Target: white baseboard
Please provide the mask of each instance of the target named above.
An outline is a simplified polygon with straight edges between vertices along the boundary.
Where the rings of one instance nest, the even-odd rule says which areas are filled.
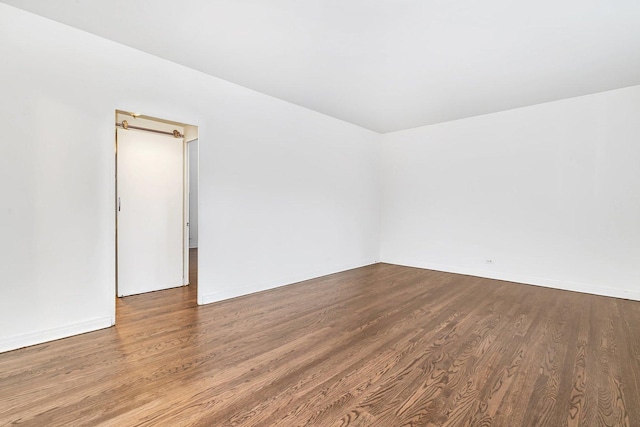
[[[493,279],[557,289],[611,297],[640,301],[640,291],[635,291],[592,284],[581,283],[531,276],[501,272],[481,270],[475,268],[459,266],[437,264],[420,261],[387,259],[380,262],[405,266],[439,271]]]
[[[233,290],[226,290],[198,296],[198,304],[202,305],[247,295],[292,284],[325,276],[378,263],[374,260],[370,261],[364,261],[360,263],[338,266],[331,269],[317,271],[313,273],[296,275],[278,279],[234,288]]]
[[[102,317],[46,330],[29,333],[3,339],[0,339],[0,353],[46,342],[68,337],[93,331],[106,328],[112,326],[112,316],[108,315]]]

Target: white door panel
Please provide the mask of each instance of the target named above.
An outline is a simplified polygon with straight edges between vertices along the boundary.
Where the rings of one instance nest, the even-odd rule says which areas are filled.
[[[124,296],[164,289],[183,285],[183,273],[184,157],[183,138],[132,130],[117,129],[117,146],[118,244],[118,296]]]

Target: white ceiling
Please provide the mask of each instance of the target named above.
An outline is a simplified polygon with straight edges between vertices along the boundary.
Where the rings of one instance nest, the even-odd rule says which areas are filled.
[[[631,0],[203,0],[1,0],[15,6],[267,94],[379,132],[394,131],[602,91],[640,84],[640,0]]]

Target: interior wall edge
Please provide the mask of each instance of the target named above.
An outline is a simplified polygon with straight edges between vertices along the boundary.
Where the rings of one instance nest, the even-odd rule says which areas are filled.
[[[640,301],[640,290],[636,291],[593,284],[572,282],[548,278],[494,271],[481,271],[475,268],[458,265],[446,265],[422,261],[389,258],[381,261],[383,263],[437,271],[511,282],[517,284],[530,285],[595,295]]]
[[[4,339],[0,339],[0,353],[5,352],[69,337],[95,331],[113,326],[111,314],[104,316],[58,327],[15,336]]]
[[[377,260],[367,260],[353,265],[341,265],[329,270],[318,271],[313,274],[302,274],[288,277],[277,280],[273,280],[257,284],[235,288],[232,292],[228,290],[204,294],[200,296],[199,305],[204,305],[262,292],[299,283],[304,281],[316,279],[326,276],[379,263]]]

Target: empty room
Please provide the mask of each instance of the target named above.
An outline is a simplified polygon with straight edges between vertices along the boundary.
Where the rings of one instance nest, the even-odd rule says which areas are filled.
[[[0,425],[48,426],[640,426],[640,3],[636,0],[487,1],[379,0],[218,0],[154,1],[0,0],[0,195]]]

